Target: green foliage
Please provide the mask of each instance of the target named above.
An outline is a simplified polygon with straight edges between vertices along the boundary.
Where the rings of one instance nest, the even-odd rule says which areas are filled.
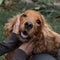
[[[8,4],[8,0],[5,0],[4,3],[7,4]]]
[[[0,0],[0,6],[2,4],[3,0]]]
[[[49,3],[47,2],[51,3],[49,2],[54,2],[54,0],[37,0],[40,2]]]
[[[8,2],[8,0],[0,0],[0,6],[4,1],[4,4],[7,4]]]

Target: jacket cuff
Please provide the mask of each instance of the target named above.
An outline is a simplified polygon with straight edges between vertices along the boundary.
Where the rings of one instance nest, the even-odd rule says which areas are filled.
[[[18,48],[15,52],[15,53],[12,60],[16,59],[17,60],[26,60],[27,56],[27,55],[23,50],[19,49]]]
[[[20,40],[18,40],[17,34],[13,33],[11,33],[7,38],[7,39],[2,42],[1,45],[5,47],[6,49],[11,50],[12,50],[19,46],[20,42]]]
[[[17,34],[15,33],[11,33],[9,37],[13,40],[16,40],[17,38]]]

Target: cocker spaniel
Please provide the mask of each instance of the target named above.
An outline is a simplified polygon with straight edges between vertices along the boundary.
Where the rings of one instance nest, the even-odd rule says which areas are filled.
[[[59,39],[60,35],[54,32],[45,21],[44,17],[38,12],[33,10],[26,10],[28,11],[23,12],[25,13],[19,14],[16,16],[15,16],[7,21],[9,22],[5,24],[4,29],[5,34],[7,37],[10,33],[11,35],[12,29],[17,19],[19,18],[21,22],[20,27],[20,29],[19,33],[18,38],[20,38],[20,41],[24,42],[23,43],[28,41],[34,36],[36,36],[36,38],[37,39],[33,40],[34,44],[35,48],[34,46],[33,52],[34,54],[38,53],[47,52],[55,56],[57,55],[57,53],[59,46],[60,43],[58,42],[60,38]],[[5,60],[10,60],[10,58],[9,57],[10,57],[10,54],[8,53],[7,55],[9,56],[8,58],[8,59]],[[11,54],[12,54],[12,53],[11,52]]]

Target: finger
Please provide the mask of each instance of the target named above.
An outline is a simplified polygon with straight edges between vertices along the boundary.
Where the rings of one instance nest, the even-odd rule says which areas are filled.
[[[18,17],[17,20],[14,26],[13,27],[13,32],[19,34],[19,31],[20,21]]]
[[[35,41],[32,41],[36,39],[36,36],[34,36],[29,42],[29,44]]]
[[[34,46],[33,42],[28,46],[33,47]]]
[[[20,22],[19,18],[18,18],[15,24],[16,29],[19,29],[20,23]]]
[[[26,49],[28,49],[33,50],[34,46],[32,42],[29,46],[28,45]]]
[[[21,19],[17,18],[16,25],[20,25],[20,20]]]
[[[34,45],[33,41],[32,43],[27,43],[26,48],[30,48],[34,46]]]

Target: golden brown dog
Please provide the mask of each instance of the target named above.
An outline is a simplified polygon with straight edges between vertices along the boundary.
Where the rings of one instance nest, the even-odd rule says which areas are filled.
[[[18,36],[23,43],[30,40],[35,34],[36,38],[37,39],[33,40],[34,44],[35,48],[34,46],[33,53],[38,53],[47,52],[53,55],[57,55],[57,51],[59,47],[60,40],[59,39],[60,35],[51,30],[51,27],[50,29],[47,23],[46,23],[43,17],[39,12],[32,10],[28,10],[26,11],[25,12],[14,17],[9,20],[8,23],[6,23],[4,27],[5,31],[4,31],[6,36],[8,36],[12,31],[13,26],[18,18],[19,18],[21,22],[20,27],[20,31]],[[5,60],[10,60],[11,57],[9,56],[13,54],[13,53],[8,54],[10,53],[7,54],[8,58],[8,59]],[[10,57],[10,58],[9,59],[9,57]]]

